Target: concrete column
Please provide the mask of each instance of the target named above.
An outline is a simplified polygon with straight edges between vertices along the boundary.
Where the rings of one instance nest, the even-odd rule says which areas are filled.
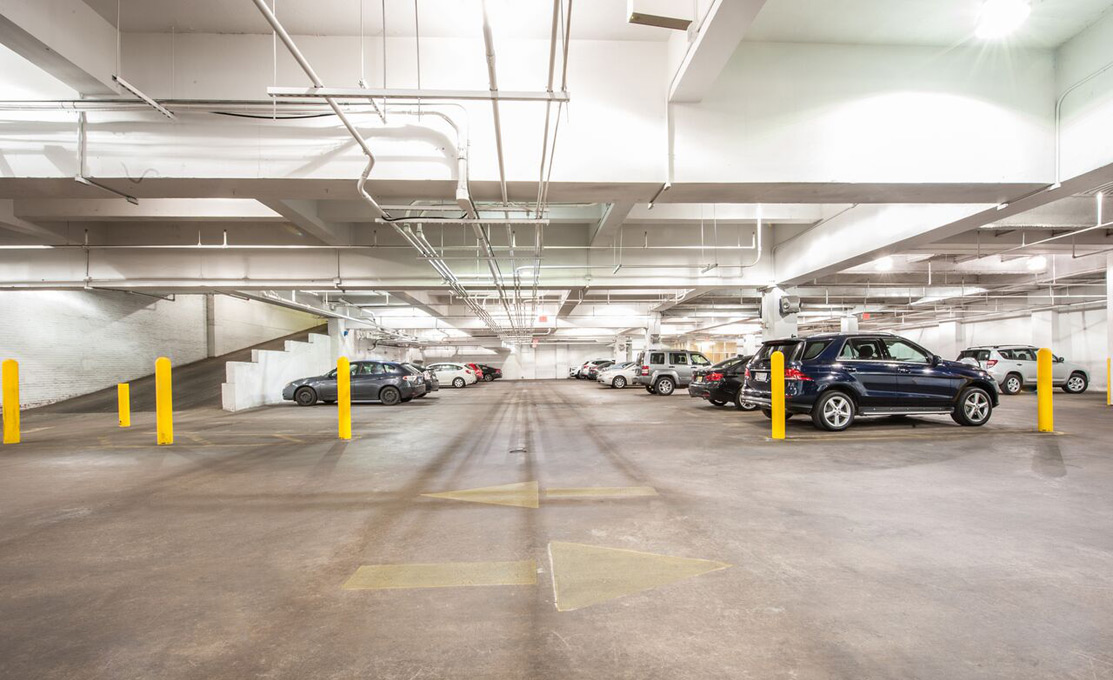
[[[961,324],[957,321],[944,321],[939,324],[937,347],[928,348],[948,360],[955,360],[963,349],[964,339]]]
[[[205,295],[206,335],[206,356],[211,358],[217,356],[216,340],[215,301],[215,295],[211,293]]]
[[[1062,352],[1058,347],[1060,343],[1058,324],[1058,312],[1049,310],[1033,312],[1031,316],[1030,337],[1031,344],[1040,348],[1050,348],[1054,352]],[[1047,297],[1031,297],[1031,306],[1047,305],[1048,301]]]
[[[328,320],[328,333],[330,340],[331,363],[335,364],[338,358],[346,353],[346,349],[344,333],[346,331],[345,320],[332,318]]]
[[[840,321],[840,331],[844,333],[851,333],[858,332],[859,328],[859,318],[855,315],[849,315],[841,318]]]
[[[1103,364],[1105,359],[1113,357],[1113,253],[1107,254],[1106,269],[1106,287],[1107,291],[1106,308],[1106,326],[1107,332],[1106,355],[1100,358]],[[1104,379],[1100,381],[1104,383]]]
[[[645,347],[647,349],[658,347],[660,343],[661,323],[661,316],[659,312],[654,312],[649,315],[646,328]]]
[[[763,333],[763,340],[769,340],[796,336],[798,331],[797,314],[782,315],[780,309],[781,299],[788,295],[779,288],[774,288],[763,292],[761,304]]]

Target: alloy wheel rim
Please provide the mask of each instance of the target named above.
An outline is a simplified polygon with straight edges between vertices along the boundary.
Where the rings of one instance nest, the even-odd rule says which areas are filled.
[[[658,387],[658,391],[665,395],[670,394],[672,390],[672,386],[670,382],[666,380],[661,382],[660,386]]]
[[[848,400],[839,396],[827,400],[823,407],[823,416],[825,421],[833,427],[843,427],[849,420],[851,413],[850,405]]]
[[[966,399],[964,405],[965,413],[968,419],[974,422],[981,422],[987,417],[989,405],[989,401],[983,393],[979,392],[972,392]]]
[[[1068,383],[1068,387],[1073,391],[1081,391],[1084,381],[1079,377],[1076,376],[1069,379]]]
[[[1019,391],[1020,385],[1018,379],[1014,378],[1010,378],[1006,384],[1007,387],[1010,392],[1014,392]]]

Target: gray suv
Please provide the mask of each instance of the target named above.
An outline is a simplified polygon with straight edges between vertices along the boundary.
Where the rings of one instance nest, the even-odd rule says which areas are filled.
[[[712,364],[704,355],[698,352],[682,349],[651,349],[641,353],[636,361],[639,367],[635,374],[635,381],[644,386],[648,392],[669,397],[678,387],[684,388],[691,382],[694,370],[708,367]]]

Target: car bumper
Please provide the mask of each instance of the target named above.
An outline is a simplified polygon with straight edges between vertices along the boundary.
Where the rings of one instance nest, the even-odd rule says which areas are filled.
[[[298,386],[289,385],[283,388],[282,395],[283,400],[292,401],[294,398],[294,394]]]
[[[794,395],[786,393],[785,402],[786,412],[806,414],[811,412],[815,399],[815,394]],[[743,400],[763,408],[772,408],[772,396],[770,391],[747,387],[742,389]]]

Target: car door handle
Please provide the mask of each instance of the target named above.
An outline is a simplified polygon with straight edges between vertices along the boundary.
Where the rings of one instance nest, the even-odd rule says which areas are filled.
[[[845,371],[849,373],[854,373],[858,370],[857,369],[853,367],[845,367]]]

